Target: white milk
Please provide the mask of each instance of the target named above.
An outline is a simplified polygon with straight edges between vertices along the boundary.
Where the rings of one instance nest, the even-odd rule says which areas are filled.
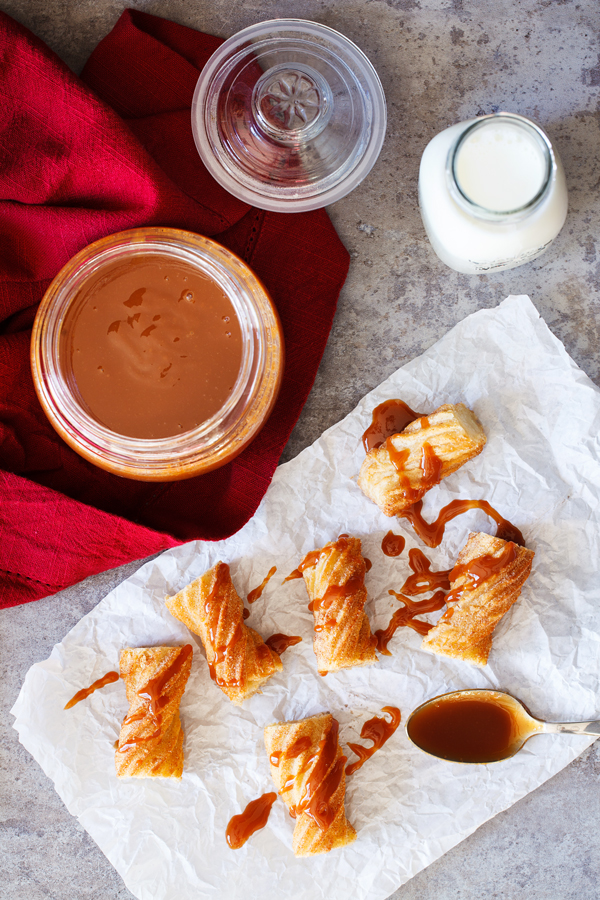
[[[442,261],[457,271],[469,274],[503,270],[526,263],[542,254],[563,227],[567,211],[567,194],[564,174],[560,160],[547,136],[538,126],[523,117],[502,113],[453,125],[436,136],[427,146],[422,156],[419,179],[419,198],[423,222],[433,248]]]

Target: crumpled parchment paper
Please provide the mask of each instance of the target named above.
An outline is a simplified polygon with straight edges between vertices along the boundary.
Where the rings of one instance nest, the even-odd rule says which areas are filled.
[[[410,745],[402,727],[347,783],[346,810],[359,835],[355,844],[321,857],[296,860],[291,851],[293,824],[281,799],[275,803],[267,826],[236,852],[225,841],[226,823],[252,799],[273,789],[261,731],[266,724],[330,711],[339,719],[341,743],[358,740],[362,723],[388,705],[399,706],[403,719],[427,698],[449,690],[479,687],[502,688],[522,699],[538,717],[559,721],[599,718],[600,621],[599,534],[600,506],[600,392],[570,358],[524,295],[468,317],[422,355],[395,373],[296,459],[280,467],[256,515],[237,535],[219,543],[191,543],[164,553],[115,589],[56,646],[48,660],[31,667],[13,711],[20,740],[41,765],[72,814],[77,816],[137,897],[146,900],[269,898],[303,900],[380,900],[488,820],[548,779],[582,752],[593,739],[567,735],[534,737],[514,759],[491,765],[462,765],[436,760]],[[496,532],[494,524],[478,510],[451,521],[439,549],[425,549],[406,522],[386,518],[360,491],[355,482],[364,454],[360,440],[376,405],[394,396],[427,413],[446,402],[464,402],[476,412],[489,438],[485,451],[426,495],[423,512],[429,521],[453,498],[484,498],[521,529],[536,558],[521,597],[497,628],[488,666],[483,669],[421,651],[419,634],[401,627],[390,644],[393,654],[376,665],[318,677],[312,646],[312,618],[302,580],[281,583],[306,553],[346,532],[358,535],[373,566],[367,577],[371,629],[384,628],[398,603],[387,593],[409,576],[408,548],[420,546],[438,569],[451,568],[470,531]],[[115,779],[112,748],[127,708],[123,682],[112,684],[66,712],[62,708],[75,692],[117,666],[122,647],[191,642],[195,646],[192,672],[181,706],[186,758],[183,779]],[[276,565],[277,571],[247,621],[265,637],[275,632],[301,635],[303,641],[283,654],[284,669],[240,709],[231,704],[210,679],[201,644],[165,609],[164,596],[176,592],[219,560],[229,562],[237,591],[244,596]],[[400,558],[389,559],[381,551],[381,539],[390,528],[406,537],[407,546]]]

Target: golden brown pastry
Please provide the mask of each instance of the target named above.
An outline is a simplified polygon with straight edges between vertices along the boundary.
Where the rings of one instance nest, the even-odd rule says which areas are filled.
[[[464,660],[479,666],[486,665],[492,643],[492,634],[497,624],[518,598],[524,583],[530,574],[534,552],[521,546],[484,533],[471,533],[466,544],[459,554],[456,565],[450,574],[451,591],[446,598],[449,607],[437,623],[424,638],[422,646],[436,653]]]
[[[234,703],[239,704],[258,691],[261,685],[272,675],[283,668],[279,655],[267,645],[256,631],[245,624],[243,616],[244,606],[232,582],[228,565],[218,561],[217,564],[177,594],[166,598],[166,605],[170,612],[201,638],[205,649],[211,678]]]
[[[388,516],[396,515],[420,500],[429,489],[481,452],[486,442],[486,438],[478,419],[462,402],[456,405],[444,405],[428,416],[424,416],[411,422],[401,433],[391,436],[380,446],[369,451],[361,467],[358,479],[359,488]]]
[[[320,674],[345,668],[372,664],[378,660],[375,652],[376,638],[372,635],[368,618],[364,611],[367,594],[364,582],[366,567],[361,551],[361,541],[357,538],[342,534],[337,541],[329,543],[319,550],[311,551],[300,564],[299,569],[303,576],[310,600],[309,607],[314,616],[314,649]]]
[[[338,740],[338,724],[331,714],[327,713],[296,721],[272,724],[265,728],[265,744],[275,785],[296,820],[293,837],[293,849],[296,857],[311,856],[344,846],[356,840],[356,832],[345,817],[345,761]]]
[[[117,777],[131,776],[140,777],[181,777],[183,769],[183,734],[179,713],[179,706],[190,673],[193,651],[192,645],[181,647],[163,646],[122,650],[120,657],[120,673],[125,683],[127,699],[130,705],[128,713],[122,724],[115,759]]]

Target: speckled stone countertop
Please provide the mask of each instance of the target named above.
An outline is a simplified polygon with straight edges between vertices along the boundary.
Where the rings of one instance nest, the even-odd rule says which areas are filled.
[[[280,16],[314,19],[346,34],[366,52],[381,77],[388,103],[389,127],[380,159],[361,187],[329,209],[333,222],[353,258],[317,381],[282,459],[290,459],[353,408],[360,398],[392,372],[421,352],[472,311],[494,306],[509,294],[527,293],[572,357],[596,383],[600,383],[600,258],[597,254],[600,216],[600,7],[598,0],[246,0],[137,0],[0,0],[0,8],[28,26],[77,72],[127,4],[225,38],[253,22]],[[454,122],[498,110],[512,111],[534,118],[549,132],[563,158],[570,195],[570,211],[563,231],[545,255],[526,266],[492,275],[464,276],[447,269],[435,256],[424,233],[417,204],[417,173],[422,150],[435,134]],[[49,656],[53,644],[138,564],[97,576],[56,596],[0,613],[0,896],[9,900],[125,900],[132,897],[99,849],[66,810],[46,776],[18,742],[9,713],[30,665]],[[598,835],[600,756],[597,742],[568,768],[493,820],[393,894],[395,900],[474,900],[484,897],[506,900],[596,900],[600,895],[600,839]]]

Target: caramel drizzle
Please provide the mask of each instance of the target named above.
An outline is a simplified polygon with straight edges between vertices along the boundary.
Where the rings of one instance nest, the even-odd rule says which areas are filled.
[[[445,591],[450,589],[450,572],[446,570],[431,573],[431,561],[417,547],[409,550],[409,565],[413,572],[405,581],[399,593],[390,589],[389,593],[402,603],[402,607],[394,612],[386,629],[381,629],[375,632],[378,651],[384,655],[391,655],[388,644],[399,627],[410,627],[423,636],[433,627],[430,623],[415,618],[415,616],[442,609],[447,601]],[[421,601],[413,601],[411,597],[437,590],[432,597]]]
[[[223,586],[229,579],[230,568],[228,564],[223,563],[218,568],[215,576],[215,580],[210,592],[205,601],[205,614],[209,615],[211,611],[211,605],[217,598],[219,592]]]
[[[163,671],[147,682],[137,693],[141,699],[147,701],[149,710],[154,718],[158,721],[159,711],[166,706],[169,701],[168,695],[163,695],[163,691],[168,682],[179,674],[186,660],[192,655],[193,651],[192,645],[188,644],[183,647],[178,655],[170,665]]]
[[[434,450],[428,442],[424,442],[420,464],[423,475],[424,486],[427,485],[427,490],[440,482],[442,475],[443,464],[442,460],[437,457]],[[427,426],[422,423],[421,428],[429,427],[429,423],[427,419]]]
[[[209,627],[210,644],[214,649],[214,655],[212,660],[207,660],[211,679],[219,686],[235,687],[239,685],[239,680],[234,680],[229,677],[222,679],[217,675],[216,666],[226,662],[228,654],[242,637],[243,632],[242,623],[238,622],[229,640],[224,644],[216,646],[216,636],[213,626]],[[218,595],[224,585],[229,581],[230,569],[228,564],[222,563],[217,569],[213,586],[205,601],[204,606],[206,617],[213,616],[213,605],[218,599]],[[246,609],[242,615],[246,618]]]
[[[134,722],[144,720],[149,713],[157,726],[155,731],[149,735],[143,736],[131,736],[122,744],[118,747],[118,751],[123,753],[138,745],[162,737],[162,723],[159,711],[169,703],[169,695],[163,695],[163,690],[170,681],[179,675],[185,662],[193,653],[192,645],[188,644],[182,647],[180,653],[166,669],[151,679],[141,688],[137,691],[137,695],[144,701],[144,706],[136,712],[129,714],[123,721],[122,728],[126,727]]]
[[[420,463],[422,478],[414,488],[406,471],[406,464],[410,455],[410,451],[407,447],[399,450],[393,445],[393,435],[385,440],[385,448],[400,480],[402,494],[404,499],[414,504],[432,487],[440,482],[442,476],[443,462],[437,456],[429,443],[424,441]]]
[[[214,632],[212,628],[209,630],[211,643],[214,648],[214,655],[211,661],[207,660],[211,679],[219,686],[235,687],[239,685],[239,681],[231,678],[232,677],[220,678],[217,672],[217,666],[227,662],[228,656],[242,637],[243,632],[242,623],[239,621],[226,644],[215,646]],[[260,644],[256,651],[258,652]]]
[[[406,580],[400,590],[402,594],[414,596],[439,589],[450,590],[450,570],[443,570],[431,573],[431,562],[419,548],[414,548],[409,551],[409,565],[413,572]]]
[[[305,735],[298,738],[285,750],[275,751],[270,757],[270,761],[273,766],[278,767],[282,758],[285,760],[295,758],[310,749],[312,741],[309,736]],[[312,761],[311,757],[307,762],[305,769],[309,766]]]
[[[226,839],[230,849],[240,849],[253,834],[264,827],[267,823],[273,805],[278,795],[274,792],[269,792],[250,802],[241,814],[236,815],[231,818],[226,829]]]
[[[330,727],[320,741],[315,756],[308,761],[307,766],[316,756],[316,762],[306,782],[302,797],[298,804],[290,810],[293,818],[303,813],[307,814],[322,831],[329,828],[335,817],[336,811],[330,802],[341,782],[344,775],[344,764],[347,758],[342,755],[332,766],[338,750],[338,735],[339,727],[338,722],[334,719]]]
[[[302,573],[298,567],[290,573],[283,581],[282,583],[285,583],[289,581],[302,578]]]
[[[399,627],[406,626],[411,628],[424,637],[434,625],[413,617],[417,615],[435,611],[443,608],[446,602],[446,595],[442,590],[438,591],[430,598],[420,601],[414,601],[398,592],[389,589],[390,594],[405,605],[395,611],[386,629],[376,631],[375,636],[377,640],[377,648],[380,653],[390,656],[391,652],[387,648],[389,642]]]
[[[364,589],[364,575],[361,573],[357,573],[350,578],[345,584],[341,585],[331,584],[322,596],[309,602],[308,609],[313,612],[317,612],[328,609],[336,600],[345,599]]]
[[[118,672],[114,671],[110,671],[103,676],[88,687],[77,692],[65,706],[64,709],[70,709],[79,702],[85,699],[97,690],[102,688],[109,684],[114,683],[119,680],[120,676]]]
[[[388,706],[382,708],[382,712],[390,714],[391,722],[384,717],[374,717],[363,724],[360,735],[361,739],[373,741],[372,747],[368,748],[358,744],[348,742],[348,746],[360,758],[346,767],[346,775],[350,776],[360,769],[366,760],[382,747],[395,731],[400,723],[401,715],[399,708]]]
[[[392,464],[396,470],[401,486],[402,497],[409,502],[414,503],[423,495],[424,491],[423,487],[415,488],[412,486],[409,478],[405,471],[405,466],[411,451],[407,447],[397,451],[393,444],[393,435],[386,439],[385,446]]]
[[[466,581],[462,589],[472,590],[476,588],[484,581],[496,574],[515,560],[517,556],[516,544],[509,542],[502,550],[498,557],[486,554],[474,559],[467,563],[456,565],[449,575],[452,583],[462,576],[466,576]]]
[[[471,591],[477,589],[481,584],[501,571],[515,560],[518,554],[516,546],[513,542],[508,542],[498,557],[486,554],[476,558],[466,563],[456,565],[450,574],[450,579],[453,583],[465,575],[465,582],[460,586],[454,589],[448,594],[446,599],[447,603],[456,602],[461,599],[464,591]],[[448,610],[443,617],[446,621],[451,617],[452,610]]]
[[[325,548],[318,549],[308,552],[298,567],[289,574],[282,583],[303,577],[303,573],[306,569],[317,565],[322,553],[328,554],[333,549],[343,551],[347,547],[349,536],[348,534],[340,534],[336,542],[329,545]]]
[[[248,604],[251,604],[257,601],[262,595],[264,589],[269,581],[276,572],[277,570],[276,566],[272,566],[267,575],[262,582],[258,587],[250,591],[247,597]]]
[[[525,541],[519,529],[503,517],[486,500],[454,500],[442,509],[433,523],[427,523],[421,515],[422,501],[418,501],[411,507],[399,513],[400,517],[408,520],[417,534],[426,545],[432,548],[439,546],[443,537],[446,525],[451,520],[469,510],[475,508],[481,509],[488,515],[495,520],[498,526],[496,535],[502,539],[523,546]]]
[[[394,534],[391,530],[383,537],[381,547],[383,553],[388,557],[397,557],[403,552],[406,542],[403,536]]]
[[[290,647],[295,645],[302,641],[301,636],[291,636],[280,633],[276,633],[269,637],[265,642],[266,646],[276,653],[280,656]]]
[[[372,449],[380,447],[390,435],[401,433],[409,423],[419,418],[422,414],[415,412],[402,401],[396,399],[392,399],[377,406],[373,411],[371,425],[367,428],[362,437],[362,441],[366,454]]]

